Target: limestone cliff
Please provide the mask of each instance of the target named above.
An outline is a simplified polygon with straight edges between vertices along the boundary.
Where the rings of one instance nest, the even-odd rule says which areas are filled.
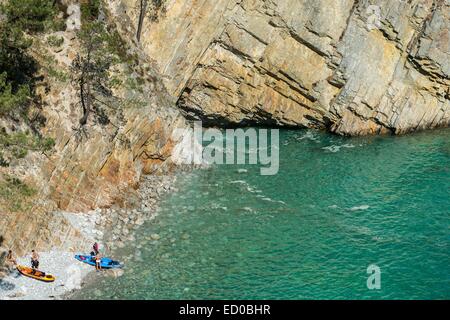
[[[18,254],[33,249],[46,250],[54,246],[62,246],[67,249],[76,248],[83,243],[83,236],[70,223],[60,211],[80,212],[115,205],[133,205],[133,192],[138,186],[142,175],[172,168],[172,149],[180,143],[173,134],[174,129],[186,127],[187,123],[175,106],[175,102],[166,91],[157,74],[136,47],[126,41],[120,44],[132,61],[119,64],[116,76],[125,84],[113,92],[119,98],[113,104],[117,111],[111,116],[109,125],[101,126],[90,120],[81,131],[76,129],[82,113],[76,88],[70,80],[70,67],[81,47],[75,32],[79,23],[79,7],[72,1],[67,1],[73,5],[68,7],[68,30],[35,37],[30,52],[39,63],[39,82],[36,87],[36,94],[42,101],[42,115],[46,121],[41,133],[54,139],[55,146],[51,153],[29,152],[25,158],[15,160],[7,167],[0,167],[0,174],[9,174],[25,182],[36,190],[36,194],[28,200],[32,205],[24,211],[11,212],[0,202],[0,249],[13,248]],[[7,131],[19,130],[15,121],[2,121],[0,126]],[[49,39],[56,38],[61,45],[53,47],[48,44]],[[70,16],[74,11],[75,17]]]
[[[144,51],[154,60],[168,90],[188,118],[201,119],[207,124],[224,126],[267,125],[327,128],[339,134],[349,135],[372,134],[391,132],[399,134],[421,129],[448,126],[450,122],[449,89],[450,66],[449,62],[450,0],[316,0],[165,0],[165,11],[154,21],[145,21],[141,41]],[[112,0],[107,4],[115,14],[115,18],[131,38],[135,33],[139,8],[134,0]]]
[[[354,135],[390,132],[399,134],[416,130],[450,125],[449,56],[450,0],[316,0],[165,0],[165,9],[156,20],[145,19],[140,44],[135,40],[139,6],[136,0],[103,0],[105,19],[118,30],[125,43],[122,49],[136,59],[125,80],[140,84],[141,88],[127,87],[114,93],[127,103],[104,129],[88,121],[85,136],[78,135],[74,128],[81,116],[76,90],[69,80],[70,66],[79,49],[75,31],[80,27],[78,1],[62,0],[67,6],[67,31],[37,37],[31,52],[40,63],[41,81],[37,86],[36,93],[42,101],[42,111],[47,121],[41,133],[54,139],[56,143],[54,150],[48,154],[33,152],[0,171],[11,174],[32,185],[38,192],[32,200],[33,208],[26,212],[6,212],[0,200],[0,246],[22,252],[33,247],[44,249],[55,245],[76,246],[83,238],[58,211],[82,211],[129,202],[129,192],[138,187],[141,176],[171,166],[172,150],[181,143],[172,134],[175,128],[187,126],[180,112],[190,119],[202,119],[206,125],[234,126],[255,125],[326,128],[339,134]],[[50,36],[62,38],[63,45],[54,48],[47,44]],[[8,130],[18,130],[19,124],[1,122],[0,126]]]

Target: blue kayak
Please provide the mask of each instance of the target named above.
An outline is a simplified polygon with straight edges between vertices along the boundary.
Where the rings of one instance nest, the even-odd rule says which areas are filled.
[[[113,260],[109,258],[101,258],[101,266],[103,269],[122,268],[123,266],[120,262]],[[96,265],[95,260],[95,256],[85,255],[75,255],[75,259],[76,259],[84,263],[94,266]]]

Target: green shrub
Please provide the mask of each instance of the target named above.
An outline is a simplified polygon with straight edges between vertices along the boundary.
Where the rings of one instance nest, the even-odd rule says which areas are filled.
[[[47,43],[52,47],[56,47],[56,48],[61,46],[64,42],[64,38],[63,37],[59,37],[54,35],[52,35],[47,38]]]
[[[81,13],[81,19],[83,23],[96,20],[98,18],[100,11],[100,4],[101,0],[88,0],[86,1],[81,3],[80,7]]]
[[[36,190],[26,184],[19,179],[8,175],[3,175],[0,179],[0,204],[4,204],[11,212],[15,212],[27,210],[31,207],[31,203],[29,198],[36,194]]]
[[[4,158],[2,153],[0,153],[0,166],[3,167],[7,167],[9,166],[9,162],[6,160]]]
[[[21,30],[33,33],[38,32],[42,32],[53,26],[53,22],[56,18],[58,10],[54,1],[46,0],[10,0],[0,6],[0,11],[5,15],[7,24],[16,27],[21,28]]]
[[[36,61],[27,53],[27,49],[31,46],[31,41],[26,38],[20,28],[3,21],[0,25],[0,116],[19,114],[25,114],[28,107],[33,84],[33,76],[37,68]]]
[[[26,85],[19,85],[14,93],[12,87],[12,82],[7,82],[7,76],[6,72],[0,73],[0,116],[2,116],[13,113],[19,111],[19,113],[23,112],[27,105],[29,100],[30,94],[30,88]]]
[[[51,138],[44,138],[38,137],[34,135],[23,133],[22,132],[18,133],[8,134],[4,132],[0,132],[0,147],[2,151],[2,158],[6,161],[4,158],[7,154],[11,159],[20,159],[25,157],[28,153],[28,151],[35,151],[46,152],[51,151],[55,144],[55,141]]]

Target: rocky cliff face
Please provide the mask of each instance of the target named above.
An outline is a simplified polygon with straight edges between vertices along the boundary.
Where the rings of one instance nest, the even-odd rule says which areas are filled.
[[[55,140],[55,148],[49,155],[31,151],[24,159],[15,160],[8,168],[0,168],[0,174],[7,173],[19,178],[38,191],[32,200],[33,207],[25,212],[10,212],[0,204],[0,248],[13,248],[18,254],[34,248],[45,250],[57,246],[74,249],[81,244],[86,245],[80,232],[72,226],[61,211],[80,212],[114,205],[133,205],[133,192],[138,186],[142,175],[168,170],[173,166],[172,151],[175,147],[183,149],[173,132],[178,128],[185,128],[188,124],[175,106],[175,102],[167,92],[156,73],[136,47],[125,42],[129,54],[137,61],[132,69],[118,72],[124,83],[130,81],[133,85],[124,86],[113,93],[120,99],[112,104],[120,111],[110,117],[111,123],[102,127],[92,121],[88,122],[83,131],[76,130],[82,113],[76,88],[70,81],[70,66],[80,48],[75,32],[71,26],[67,31],[50,34],[34,39],[31,53],[39,62],[42,81],[37,85],[36,93],[42,100],[42,113],[47,121],[41,133]],[[47,44],[48,37],[63,38],[61,46],[54,48]],[[17,124],[10,121],[4,123],[7,130],[17,130]],[[118,68],[125,68],[123,63]]]
[[[450,125],[449,91],[450,73],[449,54],[450,0],[336,0],[306,1],[302,0],[167,0],[165,10],[156,21],[145,21],[141,42],[145,51],[163,75],[166,87],[186,116],[193,119],[202,119],[206,124],[223,126],[266,125],[327,128],[336,133],[347,135],[374,134],[388,132],[399,134],[422,129]],[[137,24],[138,8],[134,0],[115,0],[107,2],[118,22],[133,36]]]
[[[103,2],[107,18],[128,42],[126,50],[138,57],[138,68],[127,78],[143,80],[144,90],[128,89],[115,93],[130,102],[121,115],[112,119],[112,124],[102,129],[91,123],[87,124],[87,137],[76,134],[73,127],[81,116],[77,101],[77,92],[67,79],[70,65],[79,49],[74,31],[80,26],[78,1],[66,0],[69,5],[68,30],[55,35],[64,38],[62,48],[49,48],[44,37],[34,53],[42,64],[43,80],[36,90],[43,101],[43,112],[48,121],[42,133],[55,139],[55,151],[47,155],[34,152],[5,170],[34,186],[38,193],[35,197],[35,205],[29,212],[7,213],[1,207],[0,246],[22,252],[33,247],[43,249],[56,245],[75,246],[83,239],[58,210],[81,211],[128,202],[128,193],[137,187],[141,176],[172,165],[171,158],[175,145],[179,150],[180,142],[173,135],[174,128],[187,126],[180,110],[190,119],[201,119],[208,125],[232,126],[255,125],[326,128],[334,132],[347,135],[374,134],[387,132],[400,133],[450,124],[449,0],[335,0],[165,0],[165,11],[155,21],[145,20],[140,47],[134,44],[139,6],[136,0],[112,0]]]

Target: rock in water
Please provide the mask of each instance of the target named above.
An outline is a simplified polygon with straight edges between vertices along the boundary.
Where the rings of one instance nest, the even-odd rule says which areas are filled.
[[[155,233],[153,234],[151,234],[151,239],[154,240],[159,240],[160,239],[160,235]]]

